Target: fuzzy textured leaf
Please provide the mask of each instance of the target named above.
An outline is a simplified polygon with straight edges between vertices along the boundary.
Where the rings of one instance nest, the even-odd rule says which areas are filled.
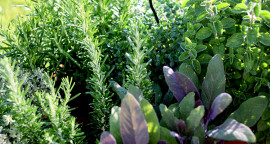
[[[254,126],[257,122],[259,120],[268,104],[268,101],[266,97],[264,96],[256,96],[258,97],[251,98],[241,104],[239,108],[228,117],[231,118],[232,118],[250,127]]]
[[[114,137],[108,132],[104,131],[101,135],[100,140],[100,144],[116,144],[116,141]]]
[[[216,116],[223,112],[232,101],[232,97],[227,93],[222,93],[218,95],[213,102],[213,104],[211,106],[210,115],[209,119],[213,120],[217,117]]]
[[[196,87],[193,83],[188,77],[183,74],[179,72],[175,72],[170,68],[168,66],[164,66],[163,69],[164,74],[166,82],[169,87],[170,91],[171,90],[178,102],[181,102],[184,97],[189,93],[191,92],[195,92],[195,93],[198,97],[199,95],[198,91]]]
[[[261,33],[261,36],[259,37],[259,41],[263,44],[267,46],[270,46],[270,34],[268,33]]]
[[[128,91],[128,92],[134,96],[139,103],[142,99],[144,99],[142,91],[137,87],[133,85],[130,85]]]
[[[215,55],[210,61],[207,68],[207,72],[204,80],[202,84],[202,96],[201,96],[203,104],[208,110],[214,100],[219,94],[224,92],[225,90],[225,79],[224,68],[222,59],[220,55]]]
[[[234,48],[241,47],[241,46],[244,41],[244,35],[241,33],[237,33],[233,34],[230,38],[228,38],[226,45],[226,47],[230,47]]]
[[[221,20],[223,27],[224,28],[229,28],[235,25],[236,21],[234,19],[230,18],[225,18]]]
[[[115,138],[117,143],[122,143],[122,139],[120,131],[120,112],[121,108],[117,106],[115,106],[111,109],[110,122],[110,132],[114,137]]]
[[[159,141],[160,137],[160,130],[159,121],[155,112],[155,110],[154,110],[152,105],[145,99],[144,99],[140,101],[140,104],[142,112],[143,113],[147,123],[149,135],[150,140],[149,141],[150,144],[155,144]]]
[[[173,112],[167,108],[164,104],[160,104],[160,109],[162,117],[162,118],[165,122],[168,128],[175,131],[178,129],[176,129],[175,118]]]
[[[179,108],[180,116],[182,119],[186,119],[190,114],[190,112],[194,109],[195,101],[195,93],[191,92],[193,93],[190,93],[185,97],[184,98],[179,105]]]
[[[137,100],[131,94],[127,93],[127,94],[124,99],[123,99],[121,104],[120,119],[120,129],[122,137],[123,143],[126,144],[148,144],[149,140],[148,128],[143,114],[142,114],[140,106]]]
[[[231,119],[228,119],[221,125],[207,132],[207,135],[212,138],[219,139],[221,139],[229,141],[233,141],[237,140],[245,142],[252,143],[256,142],[256,138],[254,134],[253,133],[250,128],[245,125],[240,123],[235,120],[230,118]]]
[[[192,131],[199,126],[200,122],[204,115],[205,110],[204,107],[205,106],[200,106],[196,108],[191,111],[189,116],[188,116],[186,120],[187,122],[187,129],[188,131]]]
[[[160,140],[164,140],[165,141],[169,144],[178,144],[175,138],[170,134],[170,130],[166,129],[168,128],[160,127]]]
[[[196,37],[196,38],[202,40],[207,38],[211,36],[212,34],[212,30],[210,28],[206,27],[203,28],[202,28],[197,32]]]

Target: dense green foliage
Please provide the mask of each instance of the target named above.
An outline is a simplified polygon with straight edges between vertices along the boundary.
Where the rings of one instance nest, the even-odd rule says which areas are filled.
[[[243,111],[235,111],[235,115],[229,115],[241,105],[243,110],[250,104],[249,99],[256,101],[256,96],[265,95],[268,100],[270,86],[269,77],[269,51],[270,41],[269,30],[270,0],[236,0],[154,0],[153,4],[159,19],[159,25],[155,19],[148,1],[118,0],[27,0],[25,8],[29,9],[29,15],[17,17],[6,27],[0,28],[1,42],[0,40],[1,81],[0,106],[4,108],[0,110],[0,140],[16,142],[23,141],[36,143],[55,142],[80,143],[83,138],[79,132],[83,131],[86,137],[85,142],[94,143],[103,131],[111,131],[120,129],[120,126],[111,126],[117,122],[113,117],[121,109],[113,106],[120,104],[129,92],[139,101],[146,97],[140,105],[143,113],[147,111],[146,107],[151,109],[152,116],[143,115],[147,121],[164,124],[161,120],[166,106],[171,109],[170,105],[180,101],[190,92],[195,91],[196,101],[200,96],[206,112],[208,114],[215,99],[219,94],[225,91],[232,96],[232,103],[223,113],[226,117],[217,117],[215,122],[210,123],[209,130],[225,121],[228,116],[249,126],[256,135],[258,142],[270,141],[270,123],[269,107],[258,115],[254,114],[244,117],[236,116]],[[168,83],[168,74],[164,75],[162,69],[165,64],[173,69],[165,68],[166,72],[178,71],[188,86],[187,91],[176,89],[174,83]],[[154,132],[148,129],[151,142],[156,143],[158,139],[151,139],[152,135],[172,141],[168,128],[161,127],[159,131]],[[214,64],[209,62],[216,53],[223,58]],[[118,143],[120,134],[112,133]],[[33,125],[23,125],[27,121],[32,121]],[[253,116],[258,119],[251,121],[246,120]],[[10,100],[16,101],[17,105],[10,104]],[[150,119],[154,114],[158,117],[154,120]],[[13,72],[16,67],[20,69],[17,73]],[[111,136],[105,132],[104,137]],[[11,61],[17,65],[10,65]],[[12,106],[7,108],[6,103]],[[9,57],[8,63],[5,57]],[[159,110],[162,104],[163,110]],[[190,116],[186,112],[185,117]],[[22,117],[28,117],[24,121]],[[249,123],[243,123],[244,119]],[[72,83],[70,77],[76,84]],[[254,106],[262,106],[258,104]],[[35,134],[27,134],[31,132]]]

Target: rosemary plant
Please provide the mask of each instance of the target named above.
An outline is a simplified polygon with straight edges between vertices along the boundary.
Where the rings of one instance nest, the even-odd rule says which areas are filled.
[[[46,93],[46,91],[37,92],[30,97],[27,98],[26,96],[28,88],[22,91],[22,86],[26,77],[21,81],[19,82],[18,78],[19,68],[14,73],[15,63],[11,64],[11,61],[6,58],[0,60],[0,68],[1,82],[3,86],[0,86],[6,90],[1,90],[0,99],[0,142],[7,143],[11,142],[14,143],[41,143],[39,144],[48,143],[82,143],[83,138],[79,128],[78,129],[78,124],[75,123],[75,118],[70,115],[70,110],[67,103],[78,96],[74,96],[71,100],[71,95],[70,93],[74,86],[72,83],[72,79],[70,80],[67,78],[63,79],[60,89],[62,90],[65,96],[62,99],[59,90],[55,90],[53,82],[49,76],[45,74],[44,82],[45,80],[49,89],[49,93]],[[37,103],[32,104],[35,96],[37,100]]]
[[[106,73],[104,70],[104,63],[106,59],[105,57],[102,61],[103,57],[101,53],[102,52],[100,48],[98,46],[98,41],[95,39],[91,38],[87,38],[85,41],[85,47],[88,51],[91,59],[90,63],[90,67],[93,74],[87,80],[91,86],[92,90],[92,91],[89,92],[93,98],[93,102],[89,105],[95,110],[91,112],[93,118],[91,124],[97,130],[93,133],[97,134],[98,131],[103,131],[107,129],[109,125],[109,121],[110,109],[113,105],[111,98],[113,96],[109,91],[109,86],[106,82]]]
[[[151,61],[151,59],[147,62],[145,62],[146,56],[151,52],[152,48],[150,49],[144,46],[146,41],[147,41],[147,37],[142,32],[146,30],[145,29],[139,22],[137,23],[133,23],[133,24],[130,31],[131,31],[131,38],[128,38],[129,41],[131,46],[131,51],[126,53],[126,57],[129,59],[130,63],[126,65],[126,69],[128,72],[126,81],[125,86],[128,89],[129,85],[133,85],[139,87],[142,91],[146,99],[147,99],[152,102],[153,99],[152,94],[151,81],[149,78],[150,73],[148,72],[147,71],[147,67]]]

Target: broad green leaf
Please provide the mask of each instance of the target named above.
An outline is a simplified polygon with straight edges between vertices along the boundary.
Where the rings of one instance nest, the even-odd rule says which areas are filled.
[[[210,28],[206,27],[203,28],[202,28],[197,32],[196,37],[196,38],[202,40],[207,38],[211,36],[212,34],[212,30]]]
[[[266,10],[261,10],[260,13],[260,17],[262,17],[266,22],[270,23],[270,12]]]
[[[256,44],[258,40],[257,35],[257,29],[255,28],[251,29],[249,29],[247,33],[247,38],[250,44]]]
[[[236,5],[235,6],[231,11],[232,11],[232,12],[237,14],[245,12],[249,9],[248,8],[245,4],[246,3],[240,3]]]
[[[119,85],[118,83],[114,81],[110,81],[110,82],[112,86],[113,91],[115,91],[120,98],[122,100],[125,96],[127,92],[127,90]]]
[[[207,109],[209,109],[212,103],[217,96],[225,91],[225,79],[224,68],[222,59],[220,55],[215,55],[210,61],[207,68],[207,72],[204,80],[202,84],[202,93],[201,97],[204,105]]]
[[[270,46],[270,34],[268,33],[261,33],[261,36],[259,37],[259,41],[263,44],[267,46]]]
[[[159,85],[155,83],[153,83],[152,86],[153,91],[155,94],[155,104],[157,104],[161,102],[162,97],[162,93],[161,89]]]
[[[137,87],[133,85],[130,85],[128,91],[128,93],[132,94],[136,99],[139,103],[142,99],[144,99],[142,91]]]
[[[208,13],[205,11],[199,15],[196,20],[198,22],[202,21],[203,20],[207,17]]]
[[[212,58],[212,56],[208,54],[204,54],[200,55],[197,59],[201,64],[208,64],[209,62]]]
[[[243,124],[236,121],[236,120],[229,118],[221,125],[207,132],[207,135],[212,138],[216,139],[220,139],[229,141],[233,141],[237,140],[250,143],[254,143],[256,142],[256,138],[250,128]]]
[[[215,26],[217,33],[217,34],[222,35],[223,31],[223,27],[222,22],[218,20],[218,21],[215,22]]]
[[[184,120],[189,116],[191,111],[194,109],[195,103],[195,94],[196,93],[192,92],[190,93],[186,96],[184,98],[180,103],[179,106],[180,118]]]
[[[199,138],[200,144],[204,144],[205,142],[205,132],[203,127],[202,124],[199,124],[199,125],[196,129],[194,133],[194,136],[197,136]]]
[[[150,140],[149,141],[150,144],[155,144],[159,141],[160,135],[160,130],[159,121],[155,112],[152,105],[145,99],[144,99],[140,101],[140,104],[142,112],[143,113],[147,123],[149,135]]]
[[[194,131],[199,125],[202,118],[203,118],[204,114],[205,111],[204,106],[198,106],[198,107],[192,110],[186,120],[187,124],[187,131],[190,132]]]
[[[120,130],[123,142],[123,143],[136,144],[148,144],[149,140],[149,136],[147,124],[143,114],[142,114],[140,106],[137,100],[129,93],[127,93],[127,94],[124,98],[121,103],[120,120]]]
[[[199,74],[201,73],[201,67],[200,63],[197,59],[193,59],[192,61],[192,65],[195,71]]]
[[[188,51],[186,51],[182,53],[179,58],[179,61],[183,61],[187,59],[188,57],[189,59],[189,55],[190,56]]]
[[[167,108],[164,104],[160,104],[160,109],[162,117],[162,118],[165,122],[169,129],[173,130],[174,131],[178,130],[176,128],[175,122],[175,118],[173,112]]]
[[[270,128],[268,124],[267,125],[267,121],[265,121],[261,119],[261,121],[260,119],[257,125],[257,130],[260,131],[264,131]]]
[[[250,127],[254,126],[257,122],[259,120],[268,104],[268,101],[266,97],[264,96],[258,96],[249,99],[241,104],[239,108],[230,115],[229,118],[232,118],[238,121],[239,122],[244,124]]]
[[[171,131],[164,127],[160,127],[160,140],[163,140],[167,142],[167,144],[178,144],[175,138],[171,135]]]
[[[116,141],[114,137],[108,132],[104,131],[105,132],[102,132],[100,139],[100,144],[116,144]]]
[[[223,56],[225,52],[225,47],[223,43],[219,45],[214,45],[213,48],[213,53],[216,54],[221,54],[219,55]]]
[[[120,110],[121,108],[117,106],[115,106],[111,109],[110,122],[110,132],[114,137],[115,138],[117,143],[122,143],[122,140],[120,130]]]
[[[230,47],[234,48],[241,47],[241,46],[244,41],[244,35],[241,33],[237,33],[233,34],[230,38],[228,38],[226,45],[226,47]]]
[[[224,28],[229,28],[235,25],[236,21],[234,19],[230,18],[225,18],[221,20],[223,27]]]
[[[270,118],[270,107],[267,107],[262,116],[262,120],[266,120]]]
[[[196,58],[197,57],[197,53],[196,49],[191,49],[190,51],[192,55],[192,56]]]
[[[190,65],[186,63],[182,63],[178,70],[178,71],[182,73],[191,79],[191,80],[195,85],[198,89],[199,83],[199,82],[198,78],[196,74]]]
[[[197,45],[195,49],[196,49],[197,53],[201,52],[207,49],[207,46],[200,44],[202,45]]]
[[[227,9],[230,5],[229,3],[222,3],[218,5],[217,6],[218,11],[219,10],[223,10]]]
[[[178,102],[173,104],[172,104],[167,108],[170,110],[171,110],[176,118],[180,118],[179,107],[179,103]]]

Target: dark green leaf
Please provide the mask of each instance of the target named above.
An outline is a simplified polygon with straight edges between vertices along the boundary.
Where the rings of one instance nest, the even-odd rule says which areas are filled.
[[[160,127],[160,140],[163,140],[167,142],[167,144],[178,144],[175,138],[171,135],[171,131],[166,128],[162,127]]]
[[[180,102],[179,106],[180,118],[185,120],[190,114],[190,112],[194,109],[195,103],[195,93],[191,92],[193,93],[189,93],[186,97],[185,95],[184,99]]]
[[[211,55],[207,54],[203,54],[201,55],[197,58],[200,63],[203,64],[208,64],[212,57]]]
[[[221,20],[223,27],[224,28],[229,28],[235,25],[236,21],[234,19],[230,18],[225,18]]]
[[[263,44],[267,46],[270,46],[270,34],[268,33],[261,33],[261,36],[259,37],[259,41]]]
[[[222,35],[223,31],[223,27],[222,22],[218,20],[218,21],[215,22],[215,26],[217,33],[217,34]]]
[[[198,106],[198,107],[192,110],[186,120],[187,124],[187,131],[190,132],[194,131],[199,125],[202,118],[203,118],[205,110],[204,111],[204,106]]]
[[[251,29],[249,29],[247,34],[247,38],[250,44],[254,44],[257,43],[257,39],[258,41],[257,36],[257,29],[255,28]]]
[[[179,58],[179,61],[183,61],[187,59],[188,57],[189,59],[189,55],[190,56],[188,51],[186,51],[182,53]]]
[[[193,59],[192,61],[192,65],[195,71],[199,74],[201,73],[201,67],[200,63],[197,59]]]
[[[173,112],[167,108],[164,104],[160,104],[160,109],[162,117],[162,118],[165,122],[169,129],[173,130],[174,131],[178,130],[176,128],[175,122],[175,118]]]
[[[196,49],[197,53],[201,52],[207,49],[207,46],[203,45],[197,45],[195,49]]]
[[[226,45],[226,47],[230,47],[234,48],[237,47],[241,47],[241,46],[244,41],[244,35],[241,33],[237,33],[233,34],[230,38],[228,38]]]
[[[224,92],[225,90],[225,79],[224,68],[222,59],[220,55],[215,55],[210,61],[207,68],[207,72],[204,80],[202,86],[202,95],[201,97],[204,104],[207,109],[210,107],[213,101],[219,94]]]
[[[196,38],[202,40],[207,38],[211,36],[212,34],[212,30],[210,28],[206,27],[203,28],[202,28],[197,32],[196,37]]]
[[[213,50],[214,54],[221,54],[219,55],[223,56],[225,52],[225,46],[222,44],[218,45],[214,45],[213,47]]]
[[[142,91],[137,87],[133,85],[130,85],[128,91],[128,93],[132,94],[136,99],[139,103],[142,99],[144,99]]]
[[[120,98],[121,99],[123,99],[125,96],[127,92],[127,90],[119,85],[118,83],[114,81],[110,81],[110,82],[112,86],[113,91],[115,91]]]
[[[241,104],[239,108],[228,117],[231,118],[232,118],[238,121],[239,122],[244,124],[250,127],[254,126],[260,118],[262,115],[264,111],[267,106],[268,102],[267,98],[264,96],[256,96],[258,97],[251,98]]]

